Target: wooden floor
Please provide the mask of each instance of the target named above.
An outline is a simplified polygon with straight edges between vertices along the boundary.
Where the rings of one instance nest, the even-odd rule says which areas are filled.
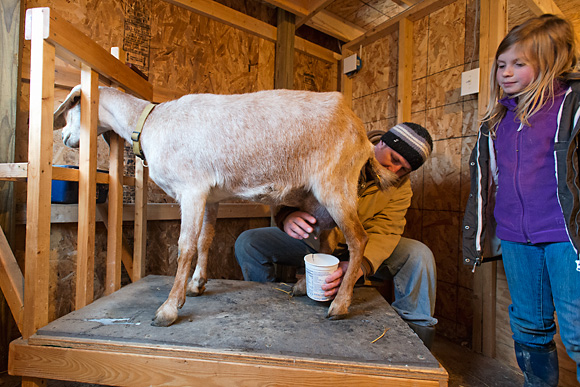
[[[164,277],[149,277],[89,306],[62,318],[40,330],[32,349],[34,354],[39,343],[46,352],[66,341],[74,345],[78,340],[102,343],[112,346],[104,351],[110,359],[116,348],[129,348],[135,343],[156,346],[184,345],[192,348],[242,348],[242,354],[259,352],[272,358],[291,356],[297,364],[303,356],[310,358],[308,364],[322,362],[324,371],[337,362],[346,371],[348,367],[354,367],[350,372],[360,372],[358,363],[377,372],[390,374],[389,368],[406,373],[417,367],[438,379],[442,364],[449,375],[449,386],[522,386],[523,377],[518,372],[491,359],[480,356],[463,347],[454,344],[442,338],[436,340],[431,354],[379,294],[374,289],[361,289],[356,292],[350,312],[357,317],[330,323],[324,317],[327,308],[305,298],[290,300],[284,293],[275,291],[272,285],[261,285],[254,283],[219,281],[208,284],[208,295],[187,303],[180,312],[182,321],[169,328],[151,328],[147,322],[167,293],[171,283]],[[36,375],[36,365],[31,369],[28,361],[36,357],[21,357],[14,369],[20,369],[23,375]],[[1,374],[0,386],[19,386],[20,378]],[[377,344],[367,345],[367,337],[376,337],[384,325],[391,329]],[[48,381],[48,386],[92,386],[88,384],[58,381]],[[131,324],[109,324],[100,320],[122,321],[121,315],[131,315]],[[57,377],[66,378],[61,366],[49,370],[54,373],[39,372],[41,376],[63,374]],[[107,383],[101,378],[71,377],[71,379]],[[301,336],[288,340],[295,332],[302,332]],[[280,380],[286,380],[288,373],[284,369]],[[52,346],[51,337],[61,337]],[[44,360],[57,360],[46,354]],[[192,328],[196,335],[186,334]],[[29,347],[21,347],[24,355]],[[119,344],[109,343],[112,337]],[[148,297],[138,297],[149,291]],[[194,314],[188,309],[195,305]],[[206,370],[200,368],[201,378]],[[193,369],[187,366],[186,375]],[[336,357],[339,352],[344,360]],[[119,365],[111,362],[108,367]]]
[[[514,387],[523,385],[523,377],[520,371],[502,364],[499,361],[482,356],[473,352],[468,348],[462,346],[452,342],[441,336],[437,336],[432,351],[435,356],[446,369],[449,375],[449,387],[485,387],[489,386],[502,387]],[[0,386],[5,387],[19,387],[21,378],[8,375],[5,371],[4,373],[0,373]],[[49,380],[47,384],[50,387],[94,387],[95,385],[80,383]]]

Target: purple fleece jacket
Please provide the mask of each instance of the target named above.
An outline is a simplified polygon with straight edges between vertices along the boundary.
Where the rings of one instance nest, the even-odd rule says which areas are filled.
[[[564,88],[558,88],[553,104],[549,102],[529,119],[530,126],[520,125],[520,121],[515,117],[516,99],[505,98],[499,101],[509,109],[498,127],[495,143],[498,168],[498,184],[494,216],[497,223],[497,236],[503,240],[525,243],[563,242],[568,241],[564,217],[558,201],[554,151],[554,138],[556,133],[558,112],[564,97]]]

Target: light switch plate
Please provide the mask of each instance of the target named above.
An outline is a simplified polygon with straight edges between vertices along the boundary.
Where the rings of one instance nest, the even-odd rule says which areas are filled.
[[[463,96],[478,93],[479,91],[479,83],[480,69],[478,68],[472,70],[463,72],[461,76],[461,96]]]

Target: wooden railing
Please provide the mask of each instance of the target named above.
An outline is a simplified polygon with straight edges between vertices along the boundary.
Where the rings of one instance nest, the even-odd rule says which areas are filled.
[[[143,277],[145,256],[147,170],[140,162],[136,163],[135,178],[123,176],[124,141],[116,135],[111,136],[108,174],[97,173],[97,133],[98,87],[99,80],[148,100],[154,99],[151,85],[104,49],[84,35],[68,22],[48,8],[28,9],[26,14],[25,37],[31,42],[30,69],[29,147],[27,163],[0,164],[0,180],[27,180],[25,271],[23,276],[3,233],[0,232],[0,285],[23,337],[27,338],[49,322],[49,272],[52,178],[79,182],[78,227],[78,245],[75,308],[80,308],[92,301],[93,291],[96,208],[96,183],[109,184],[108,212],[99,214],[101,219],[105,216],[108,229],[105,293],[109,294],[120,288],[123,250],[122,224],[123,216],[123,184],[136,186],[135,212],[135,237],[132,261],[125,250],[125,263],[133,281]],[[52,167],[55,61],[57,57],[80,70],[82,90],[81,97],[81,139],[78,170]]]

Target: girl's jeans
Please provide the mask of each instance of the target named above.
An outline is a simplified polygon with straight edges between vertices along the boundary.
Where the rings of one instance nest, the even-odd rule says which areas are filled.
[[[570,242],[530,244],[502,241],[502,256],[512,302],[509,308],[510,322],[514,341],[533,347],[542,347],[551,342],[556,331],[554,312],[557,312],[561,338],[569,355],[577,365],[577,377],[580,382],[580,272],[576,270],[575,260],[578,258]]]
[[[411,321],[417,325],[430,326],[434,325],[438,322],[433,316],[435,304],[436,280],[436,271],[434,258],[430,249],[421,242],[406,238],[402,238],[392,254],[379,268],[372,278],[382,280],[386,278],[393,278],[395,293],[395,301],[392,306],[404,320]],[[279,264],[304,267],[304,255],[318,252],[315,241],[294,239],[276,227],[246,230],[237,238],[235,245],[235,254],[242,271],[245,280],[261,282],[276,281],[274,264]]]

